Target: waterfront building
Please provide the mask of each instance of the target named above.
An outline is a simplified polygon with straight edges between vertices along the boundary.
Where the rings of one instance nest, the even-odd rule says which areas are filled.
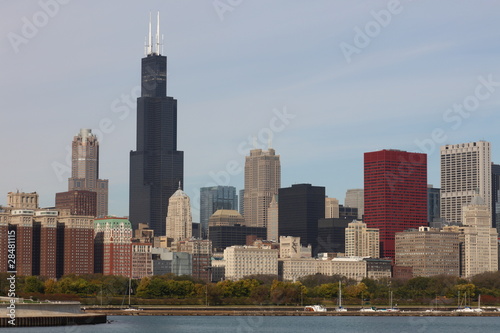
[[[441,176],[441,216],[448,224],[458,224],[462,223],[462,207],[470,203],[474,196],[479,195],[485,202],[491,211],[492,192],[491,150],[490,143],[485,141],[474,142],[441,146],[440,152]]]
[[[447,232],[428,227],[420,227],[417,229],[412,229],[401,232],[397,232],[395,236],[395,263],[397,266],[412,267],[413,276],[417,276],[428,277],[438,275],[460,276],[460,255],[461,247],[458,233],[454,232]]]
[[[132,227],[130,221],[126,218],[109,217],[101,219],[96,219],[94,222],[95,261],[95,272],[107,275],[118,275],[130,277],[132,273]]]
[[[259,274],[266,275],[278,275],[278,255],[279,251],[276,249],[262,248],[251,246],[232,246],[224,249],[225,274],[225,278],[233,281],[242,279],[247,276]]]
[[[371,228],[378,228],[380,233],[380,257],[387,257],[394,258],[394,241],[395,233],[407,229],[427,225],[427,154],[413,153],[397,150],[380,150],[382,151],[364,153],[364,193],[365,203],[364,222]]]
[[[152,276],[153,274],[152,251],[153,243],[132,242],[132,271],[131,275],[132,279],[141,279],[144,277]]]

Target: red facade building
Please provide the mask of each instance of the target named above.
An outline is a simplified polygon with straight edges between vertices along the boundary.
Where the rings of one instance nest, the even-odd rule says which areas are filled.
[[[395,252],[395,233],[411,228],[416,228],[427,225],[427,154],[413,153],[396,150],[380,150],[382,151],[364,153],[364,200],[365,210],[364,221],[369,228],[380,228],[380,256],[394,258]]]

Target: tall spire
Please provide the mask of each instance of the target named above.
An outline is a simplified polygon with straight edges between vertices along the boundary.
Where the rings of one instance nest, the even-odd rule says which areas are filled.
[[[158,10],[157,15],[157,21],[156,38],[156,54],[160,55],[160,15]]]
[[[152,46],[152,26],[151,13],[150,11],[149,24],[149,31],[147,43],[147,55],[149,55],[153,53]]]

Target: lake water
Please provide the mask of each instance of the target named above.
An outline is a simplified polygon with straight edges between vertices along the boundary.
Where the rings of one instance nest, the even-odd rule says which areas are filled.
[[[331,333],[376,332],[426,332],[452,333],[467,332],[483,333],[500,332],[500,317],[386,317],[368,316],[364,317],[354,316],[350,317],[342,316],[315,317],[273,316],[107,316],[112,323],[88,326],[48,327],[20,328],[9,330],[13,332],[67,333],[96,333],[100,332],[121,333],[135,332],[144,333],[154,332],[225,333],[241,333],[264,332],[282,333],[305,332],[318,333],[327,332]]]

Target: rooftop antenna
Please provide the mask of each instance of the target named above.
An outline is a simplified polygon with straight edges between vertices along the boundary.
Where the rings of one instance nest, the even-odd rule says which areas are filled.
[[[160,19],[160,15],[158,10],[157,15],[157,22],[156,39],[156,51],[159,56],[160,53]]]
[[[151,13],[150,11],[149,26],[148,42],[147,45],[147,55],[153,54],[152,53],[152,33],[151,28],[152,24],[151,19]]]

